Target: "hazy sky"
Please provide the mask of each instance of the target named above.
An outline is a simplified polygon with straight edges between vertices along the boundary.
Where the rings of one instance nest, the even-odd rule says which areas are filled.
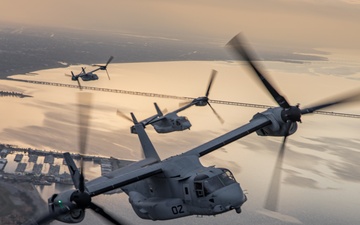
[[[244,31],[251,40],[265,40],[269,43],[277,44],[306,45],[307,47],[346,48],[360,49],[360,30],[358,26],[360,19],[360,0],[269,0],[263,1],[243,0],[228,0],[224,1],[206,0],[174,0],[170,1],[162,0],[121,0],[95,0],[91,1],[79,0],[74,1],[66,0],[39,0],[25,1],[1,0],[1,6],[0,21],[44,25],[54,27],[71,27],[96,30],[103,29],[126,31],[148,34],[156,34],[168,36],[199,35],[227,40],[240,31]]]

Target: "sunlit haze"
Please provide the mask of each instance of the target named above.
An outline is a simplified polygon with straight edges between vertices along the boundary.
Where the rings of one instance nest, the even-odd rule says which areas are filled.
[[[360,32],[358,28],[358,21],[360,21],[360,5],[358,0],[323,0],[319,1],[313,0],[272,0],[257,2],[250,0],[239,1],[235,0],[221,1],[208,0],[188,1],[168,1],[162,0],[148,1],[144,0],[132,1],[127,0],[123,1],[110,0],[100,1],[88,1],[82,0],[74,1],[44,0],[22,1],[15,4],[13,0],[3,0],[0,21],[24,24],[33,24],[54,27],[69,27],[79,29],[91,29],[100,32],[104,30],[133,32],[139,34],[163,35],[167,37],[209,37],[227,40],[233,35],[241,31],[245,32],[250,39],[278,45],[288,44],[295,45],[304,45],[312,47],[323,47],[350,48],[359,49]]]
[[[235,35],[241,32],[256,53],[259,64],[274,85],[292,105],[309,106],[360,89],[360,0],[269,0],[265,1],[237,0],[218,1],[212,0],[181,1],[113,0],[94,1],[46,0],[18,1],[2,0],[0,18],[0,91],[25,94],[24,98],[0,96],[0,143],[44,150],[78,152],[77,103],[78,88],[56,86],[60,84],[78,85],[67,75],[94,68],[92,63],[103,64],[111,55],[115,58],[108,66],[109,80],[105,71],[98,70],[99,81],[81,81],[82,86],[112,89],[122,93],[105,91],[83,90],[93,95],[87,154],[139,161],[143,156],[137,135],[130,133],[131,122],[117,115],[118,110],[127,115],[133,112],[140,121],[156,113],[153,103],[157,103],[161,109],[176,110],[185,97],[196,98],[205,94],[212,70],[218,71],[209,95],[210,100],[278,106],[262,86],[244,61],[238,61],[225,45]],[[359,209],[360,189],[360,102],[352,103],[326,108],[327,112],[357,115],[353,118],[318,114],[304,115],[296,133],[288,137],[280,184],[279,213],[264,210],[264,204],[282,137],[262,137],[251,134],[201,158],[203,165],[229,168],[248,196],[248,200],[243,206],[241,215],[232,211],[213,217],[198,217],[194,216],[166,221],[151,221],[139,219],[133,211],[126,195],[97,196],[95,201],[112,213],[136,224],[199,224],[222,224],[287,225],[294,224],[317,225],[360,225]],[[221,123],[208,106],[203,107],[193,106],[177,114],[188,118],[192,125],[190,130],[159,135],[150,124],[145,129],[162,159],[183,153],[245,124],[257,113],[266,109],[213,103],[213,107],[226,123]],[[43,200],[64,189],[57,186],[37,188]],[[82,224],[103,224],[89,209]],[[97,174],[90,171],[88,178]],[[56,221],[50,224],[63,225]]]

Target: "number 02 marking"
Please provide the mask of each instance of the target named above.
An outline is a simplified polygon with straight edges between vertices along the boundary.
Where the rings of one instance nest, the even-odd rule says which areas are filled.
[[[171,209],[174,215],[179,214],[185,213],[183,210],[183,206],[181,205],[176,205],[178,206],[173,206]]]

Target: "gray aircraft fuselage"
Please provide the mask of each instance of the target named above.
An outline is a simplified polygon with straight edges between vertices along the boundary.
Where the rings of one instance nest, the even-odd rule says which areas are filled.
[[[157,133],[167,133],[175,131],[181,131],[186,129],[190,129],[191,125],[190,121],[185,117],[181,116],[175,116],[177,117],[172,117],[161,120],[158,121],[151,124],[153,126]]]
[[[182,155],[173,157],[160,162],[163,173],[131,184],[123,187],[122,189],[129,197],[129,201],[137,215],[143,219],[160,220],[164,220],[193,215],[216,215],[234,209],[239,213],[242,212],[240,208],[247,199],[242,190],[239,183],[237,183],[230,171],[226,169],[211,167],[204,167],[200,162],[198,157],[193,155]]]

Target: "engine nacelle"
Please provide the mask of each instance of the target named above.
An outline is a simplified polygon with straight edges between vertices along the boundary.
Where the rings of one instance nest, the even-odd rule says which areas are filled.
[[[262,117],[264,116],[268,118],[272,123],[272,124],[258,130],[255,132],[260,136],[284,136],[284,135],[286,131],[286,123],[282,118],[281,113],[282,115],[283,108],[279,107],[275,107],[277,108],[271,108],[262,113],[258,113],[254,116],[252,120],[256,120],[256,118]],[[297,122],[292,122],[290,128],[288,135],[290,135],[296,132],[297,128]]]
[[[71,191],[67,191],[60,194],[55,194],[50,198],[48,200],[48,206],[50,213],[57,212],[61,210],[64,210],[69,204],[73,204],[70,199],[74,191],[70,190]],[[85,215],[85,211],[82,209],[74,209],[69,212],[61,215],[55,219],[65,223],[78,223],[82,221],[84,219]]]
[[[186,206],[181,199],[177,198],[173,198],[159,199],[160,198],[149,199],[145,197],[141,194],[133,191],[129,193],[129,200],[134,210],[139,217],[144,219],[159,220],[165,220],[177,218],[186,216],[190,215],[189,211],[188,211]]]

